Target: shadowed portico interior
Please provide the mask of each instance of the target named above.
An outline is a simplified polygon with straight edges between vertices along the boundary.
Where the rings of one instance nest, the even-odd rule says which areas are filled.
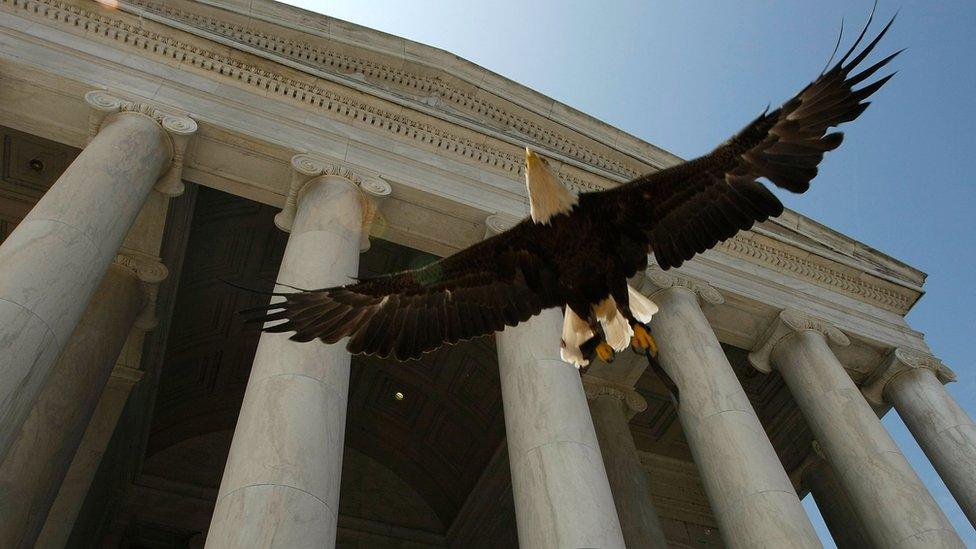
[[[488,336],[442,349],[413,362],[357,357],[353,359],[340,504],[339,543],[396,543],[397,539],[462,547],[480,540],[484,547],[514,546],[514,513],[507,461],[494,339]],[[131,545],[159,543],[176,535],[189,539],[206,532],[259,334],[238,312],[268,299],[224,285],[221,279],[269,292],[287,238],[272,225],[276,209],[203,187],[197,191],[151,425],[141,467],[122,501],[109,502],[104,508],[118,514],[106,528]],[[660,382],[651,374],[641,376],[635,388],[649,406],[631,420],[631,431],[648,467],[671,467],[663,476],[650,475],[654,498],[667,530],[682,530],[711,546],[721,544],[671,401]],[[808,454],[811,436],[779,376],[751,375],[743,351],[730,347],[726,351],[788,471],[796,471]],[[425,264],[436,257],[376,238],[361,260],[360,276],[372,276]],[[463,542],[450,536],[473,536]],[[620,364],[634,359],[621,355]]]

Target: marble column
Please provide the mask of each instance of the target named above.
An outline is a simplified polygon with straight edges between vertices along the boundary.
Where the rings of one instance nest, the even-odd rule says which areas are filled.
[[[808,487],[838,549],[883,549],[872,544],[861,521],[830,463],[817,454],[813,452],[802,468],[801,478]]]
[[[526,548],[583,547],[624,548],[624,542],[602,458],[578,370],[560,359],[559,354],[563,315],[559,309],[550,309],[524,323],[496,334],[500,378],[519,544]],[[494,214],[486,219],[486,238],[516,225],[519,220]]]
[[[680,395],[679,418],[725,544],[730,547],[822,547],[820,542],[778,457],[698,302],[699,297],[710,304],[721,304],[725,300],[712,286],[671,273],[652,270],[647,273],[652,285],[658,289],[651,297],[661,309],[650,323],[660,350],[659,361],[678,387]]]
[[[0,460],[7,454],[59,355],[67,342],[154,185],[164,192],[178,194],[181,152],[197,125],[189,118],[171,115],[150,106],[123,101],[103,92],[90,92],[85,98],[92,108],[90,142],[0,247]]]
[[[888,548],[964,547],[958,535],[840,363],[828,344],[843,346],[850,344],[847,336],[830,324],[796,311],[781,312],[748,358],[755,368],[767,373],[775,368],[783,377],[827,459],[831,462],[854,508],[863,521],[868,536],[875,545]]]
[[[154,262],[146,262],[141,274],[117,263],[111,266],[50,374],[48,379],[5,460],[0,465],[0,547],[29,546],[33,544],[66,473],[99,398],[120,353],[147,300],[142,284],[157,283],[166,276],[165,266]]]
[[[621,387],[598,380],[584,377],[584,390],[589,400],[590,412],[601,451],[626,546],[632,548],[667,548],[667,542],[650,494],[650,485],[647,473],[643,467],[628,424],[630,419],[647,408],[646,400],[632,388]]]
[[[519,541],[522,547],[543,548],[581,547],[624,548],[624,542],[601,453],[587,405],[578,370],[559,358],[560,340],[563,318],[562,312],[554,307],[514,328],[510,327],[496,335],[502,396]]]
[[[944,388],[943,384],[956,380],[956,374],[933,356],[899,348],[890,353],[876,375],[863,386],[862,392],[869,401],[878,406],[893,405],[928,457],[971,523],[976,527],[976,424]]]
[[[71,532],[94,480],[96,473],[133,388],[141,379],[143,374],[141,370],[118,364],[113,370],[97,404],[55,498],[35,544],[35,549],[59,549],[67,546]]]
[[[344,349],[345,340],[331,346],[318,341],[304,343],[288,341],[289,334],[263,333],[259,341],[206,542],[207,548],[278,547],[291,549],[331,547],[335,544],[340,478],[349,377],[350,356]],[[291,232],[278,275],[279,283],[304,288],[318,288],[344,284],[357,275],[364,220],[371,212],[360,177],[309,155],[296,155],[292,160],[294,179],[286,207],[275,219],[279,227]],[[379,179],[370,186],[383,187]],[[292,291],[282,285],[276,291]]]

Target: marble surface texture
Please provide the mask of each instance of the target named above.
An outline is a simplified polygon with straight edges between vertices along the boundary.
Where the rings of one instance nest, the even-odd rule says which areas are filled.
[[[644,470],[628,425],[628,417],[625,403],[615,395],[602,394],[592,398],[590,402],[591,415],[600,447],[626,545],[630,547],[662,548],[667,547],[667,541],[651,497],[648,475]]]
[[[290,548],[332,546],[335,542],[348,387],[350,358],[342,344],[326,345],[318,341],[306,343],[288,341],[289,334],[266,333],[261,336],[221,484],[207,540],[207,548],[254,546]],[[278,276],[279,283],[305,288],[317,288],[343,284],[358,273],[362,205],[360,191],[350,180],[336,176],[324,176],[309,182],[298,201],[298,208]],[[292,291],[280,285],[277,291]]]
[[[821,547],[820,542],[764,430],[697,301],[697,296],[686,287],[676,286],[654,293],[652,298],[661,308],[650,324],[660,347],[659,362],[677,384],[680,393],[679,417],[724,541],[728,547]]]
[[[776,345],[771,355],[772,362],[783,377],[813,433],[836,472],[873,543],[880,547],[900,548],[947,547],[964,547],[962,541],[894,441],[828,346],[825,335],[817,331],[806,329],[785,338]]]
[[[932,371],[921,368],[909,371],[893,379],[885,390],[885,396],[893,405],[972,524],[976,524],[976,424],[950,395]]]
[[[64,347],[160,173],[169,160],[169,149],[163,129],[149,116],[134,113],[120,116],[103,128],[0,247],[0,458],[6,454],[15,436],[34,403],[59,353]]]
[[[87,308],[78,325],[52,369],[50,376],[8,454],[0,465],[0,547],[12,547],[33,544],[69,466],[98,400],[142,305],[142,295],[139,280],[119,267],[111,267],[96,292],[91,306]]]
[[[550,309],[526,322],[497,334],[500,377],[520,546],[536,548],[577,547],[624,548],[624,541],[598,443],[577,369],[559,359],[559,337],[563,319],[560,309]]]

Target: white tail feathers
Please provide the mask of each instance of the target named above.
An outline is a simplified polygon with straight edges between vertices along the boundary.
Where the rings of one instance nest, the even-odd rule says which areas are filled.
[[[628,285],[629,304],[631,312],[636,320],[644,324],[649,323],[653,315],[657,313],[659,309],[657,305],[632,287]]]
[[[634,334],[633,329],[618,309],[614,297],[608,297],[592,308],[592,312],[601,325],[607,342],[615,351],[620,352],[628,347]],[[566,306],[562,334],[561,359],[579,368],[589,365],[589,361],[583,357],[580,347],[595,335],[587,321],[580,317],[570,308]],[[659,306],[633,288],[628,285],[628,299],[631,312],[636,320],[646,325],[657,312]]]
[[[609,296],[594,307],[594,313],[598,321],[600,322],[603,329],[606,341],[615,351],[622,351],[627,348],[634,333],[632,328],[624,317],[619,311],[616,303],[612,296]]]
[[[589,361],[583,358],[580,346],[595,335],[585,320],[581,318],[570,308],[565,308],[564,322],[562,334],[562,346],[560,350],[560,356],[563,361],[570,363],[579,368],[589,365]]]

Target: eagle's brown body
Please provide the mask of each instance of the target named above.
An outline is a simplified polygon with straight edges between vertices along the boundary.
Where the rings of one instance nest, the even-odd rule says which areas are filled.
[[[898,55],[894,53],[857,74],[851,74],[887,31],[890,21],[873,41],[847,63],[864,36],[864,31],[844,57],[780,108],[763,114],[708,155],[640,177],[616,188],[574,196],[552,185],[553,194],[533,196],[532,172],[527,172],[533,215],[511,229],[425,267],[334,288],[285,294],[284,301],[272,304],[258,321],[286,321],[264,329],[273,332],[296,331],[292,339],[306,341],[317,338],[331,344],[349,335],[349,351],[410,359],[443,345],[497,331],[527,319],[548,307],[567,306],[595,330],[594,308],[612,298],[617,309],[632,324],[626,280],[647,266],[650,253],[663,270],[676,266],[739,232],[783,212],[783,204],[757,179],[762,178],[797,194],[806,191],[824,154],[840,145],[842,133],[828,133],[828,129],[858,117],[868,104],[865,100],[891,77],[887,76],[857,90],[853,89]]]

